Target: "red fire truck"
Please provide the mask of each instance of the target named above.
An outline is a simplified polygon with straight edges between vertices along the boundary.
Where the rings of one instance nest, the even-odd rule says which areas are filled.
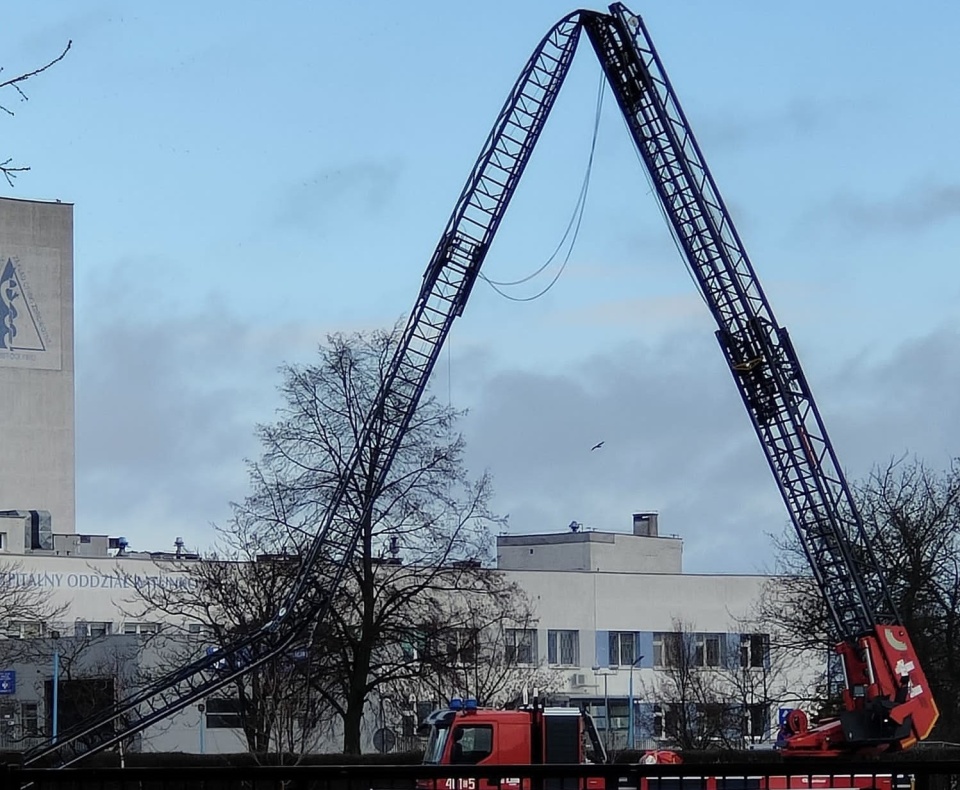
[[[435,711],[423,723],[430,730],[423,763],[431,765],[525,766],[530,765],[566,765],[593,762],[606,763],[607,756],[592,719],[587,713],[571,707],[546,707],[534,699],[532,704],[509,710],[480,708],[474,699],[453,698],[448,708]],[[503,780],[491,783],[484,779],[425,781],[419,783],[419,787],[443,790],[483,790],[522,786],[519,776],[515,781]],[[603,790],[603,781],[598,779],[586,779],[583,787]]]
[[[480,708],[475,700],[454,698],[448,708],[435,711],[423,722],[429,733],[423,761],[426,765],[476,766],[480,769],[497,766],[571,765],[608,762],[606,753],[590,714],[573,707],[547,707],[536,701],[511,710]],[[789,774],[725,777],[696,775],[650,777],[640,780],[644,790],[773,790],[893,790],[906,784],[890,774]],[[529,779],[518,777],[493,780],[479,777],[440,778],[418,781],[419,790],[492,790],[499,788],[528,789]],[[647,751],[640,760],[641,764],[674,765],[682,763],[681,754],[671,750]],[[596,777],[583,777],[578,786],[583,790],[603,790],[606,780]],[[564,781],[564,787],[575,786],[569,781]]]

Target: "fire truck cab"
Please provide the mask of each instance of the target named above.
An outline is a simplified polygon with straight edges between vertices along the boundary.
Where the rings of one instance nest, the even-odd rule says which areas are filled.
[[[423,723],[430,730],[423,763],[438,765],[522,765],[606,762],[606,755],[589,714],[571,707],[545,707],[535,703],[508,710],[480,708],[475,700],[453,698],[448,708],[434,711]],[[587,760],[589,748],[592,759]]]

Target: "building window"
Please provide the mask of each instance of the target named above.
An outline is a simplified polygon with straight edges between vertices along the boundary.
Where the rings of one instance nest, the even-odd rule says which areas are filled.
[[[21,719],[22,737],[37,737],[41,735],[38,703],[29,702],[21,703],[20,715]]]
[[[676,741],[682,732],[682,723],[680,715],[681,711],[679,705],[673,704],[668,704],[664,706],[662,718],[662,734],[660,737],[667,739]]]
[[[205,725],[208,729],[237,729],[242,727],[241,706],[239,699],[233,698],[207,698]]]
[[[683,641],[684,634],[676,632],[660,632],[653,635],[653,667],[658,668],[669,668],[679,666],[681,662]]]
[[[442,641],[447,665],[462,666],[475,666],[478,658],[478,633],[472,629],[453,629],[444,634]]]
[[[615,730],[629,730],[629,706],[627,700],[609,700],[610,729]]]
[[[411,663],[420,659],[422,651],[423,640],[421,636],[416,633],[400,641],[401,657],[404,663]]]
[[[548,664],[562,666],[580,666],[579,647],[579,630],[549,630],[547,637]]]
[[[636,660],[637,655],[636,650],[636,633],[632,632],[609,632],[609,666],[632,666]]]
[[[720,634],[698,634],[697,665],[708,667],[720,667],[722,663],[722,658],[723,636]]]
[[[128,635],[150,635],[158,633],[161,626],[157,623],[146,623],[126,622],[123,626],[123,634]]]
[[[761,703],[757,703],[748,705],[747,714],[744,721],[745,729],[744,735],[753,738],[763,738],[767,735],[769,720],[769,714],[768,705]]]
[[[432,700],[418,700],[416,703],[416,722],[418,726],[424,722],[432,712],[438,709],[438,704]]]
[[[199,638],[209,639],[213,637],[214,631],[213,627],[209,624],[196,622],[189,622],[186,627],[187,633],[191,636]]]
[[[698,633],[665,632],[653,634],[653,666],[660,668],[674,668],[683,666],[719,668],[724,665],[725,635],[717,633]]]
[[[603,699],[587,702],[584,707],[591,717],[598,732],[602,732],[606,730],[606,723],[607,709]]]
[[[11,621],[8,633],[11,638],[28,639],[40,638],[44,636],[44,624],[39,621]]]
[[[108,636],[112,633],[112,623],[108,622],[99,622],[77,621],[75,625],[75,637],[85,637],[96,638]]]
[[[526,665],[537,665],[537,629],[506,629],[505,636],[505,657],[507,664]]]
[[[769,634],[757,634],[741,634],[740,657],[740,663],[742,668],[762,668],[769,665]]]

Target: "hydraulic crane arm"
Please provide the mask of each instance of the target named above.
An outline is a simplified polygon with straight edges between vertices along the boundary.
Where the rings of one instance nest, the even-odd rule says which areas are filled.
[[[607,15],[585,12],[582,19],[683,254],[718,326],[717,337],[835,625],[847,680],[844,715],[809,730],[801,719],[787,751],[824,754],[906,747],[928,735],[938,716],[937,708],[906,631],[902,627],[871,545],[787,332],[777,322],[642,20],[617,2]]]
[[[581,30],[576,12],[559,21],[540,42],[511,91],[472,171],[424,275],[420,292],[376,399],[308,551],[303,556],[297,576],[276,616],[255,632],[160,679],[103,713],[83,722],[23,755],[25,765],[52,760],[62,768],[119,742],[237,680],[241,676],[292,649],[316,621],[322,624],[329,603],[356,548],[362,517],[351,523],[337,517],[361,458],[370,451],[372,431],[377,431],[381,454],[375,465],[374,495],[366,501],[369,510],[383,485],[455,318],[461,315],[486,253],[540,135],[574,55]]]

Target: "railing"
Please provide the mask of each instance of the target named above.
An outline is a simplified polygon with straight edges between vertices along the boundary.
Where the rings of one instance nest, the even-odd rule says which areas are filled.
[[[928,762],[915,761],[853,762],[797,761],[787,763],[684,765],[638,765],[443,766],[337,765],[270,767],[211,767],[27,769],[11,766],[0,768],[0,789],[5,790],[141,790],[373,790],[558,790],[609,790],[627,788],[642,790],[817,790],[830,788],[849,790],[956,790],[960,787],[960,761]]]

